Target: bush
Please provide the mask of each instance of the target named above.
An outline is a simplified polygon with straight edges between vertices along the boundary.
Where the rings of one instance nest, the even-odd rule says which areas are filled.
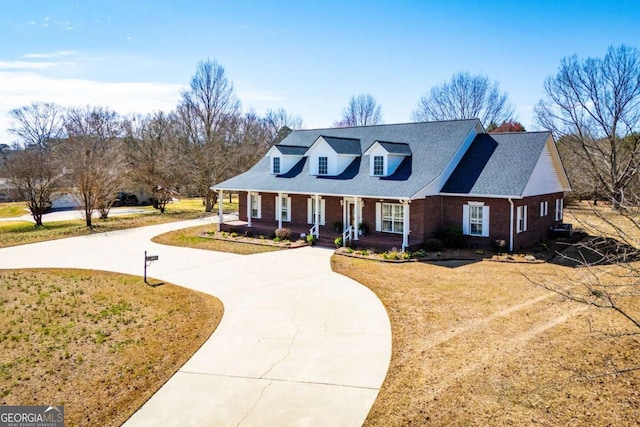
[[[280,239],[281,240],[290,240],[291,234],[291,230],[287,228],[281,228],[275,230],[275,237]]]
[[[438,252],[443,250],[444,248],[444,244],[442,240],[438,239],[429,239],[425,241],[424,246],[424,250],[427,252]]]
[[[370,229],[368,224],[364,222],[360,222],[362,223],[359,223],[358,228],[362,235],[367,235]]]
[[[230,235],[230,237],[235,238],[239,237],[238,236],[238,233],[236,232],[231,232]]]
[[[253,238],[254,236],[254,232],[251,230],[247,230],[244,232],[244,236],[249,238]]]
[[[335,248],[339,248],[343,246],[343,237],[341,236],[339,236],[334,239],[334,245],[337,247]]]
[[[459,248],[463,246],[464,242],[464,238],[462,228],[458,226],[452,225],[448,225],[443,228],[442,233],[441,239],[443,243],[446,248]]]
[[[313,234],[309,234],[306,236],[306,240],[307,244],[311,246],[315,244],[315,240],[316,240],[315,236]]]
[[[341,221],[337,221],[333,223],[333,227],[334,231],[339,232],[343,232],[343,222]]]
[[[492,250],[500,255],[504,253],[507,245],[505,240],[501,239],[497,239],[497,240],[492,241]]]
[[[423,249],[421,249],[412,253],[412,257],[417,258],[421,258],[426,256],[427,254],[427,250]],[[437,252],[437,250],[433,250],[435,251],[429,251],[432,252]]]

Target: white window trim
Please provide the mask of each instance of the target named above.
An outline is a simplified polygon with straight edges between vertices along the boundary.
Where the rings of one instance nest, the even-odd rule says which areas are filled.
[[[517,206],[516,213],[516,232],[521,233],[527,231],[528,211],[527,205]]]
[[[463,222],[462,226],[463,230],[463,235],[466,235],[478,237],[489,237],[490,211],[490,207],[482,202],[469,202],[463,205]],[[471,234],[471,229],[470,206],[482,206],[482,230],[480,234]]]
[[[261,219],[261,200],[262,196],[260,194],[256,193],[250,193],[250,201],[251,205],[249,207],[249,212],[251,216],[251,218],[257,219]],[[253,212],[254,196],[256,199],[256,204],[257,202],[256,211],[257,215],[254,216]]]
[[[385,233],[398,234],[403,234],[405,217],[404,219],[404,206],[399,203],[376,203],[376,231],[380,231]],[[384,225],[385,219],[383,215],[385,205],[391,206],[391,230],[385,230]],[[398,220],[395,215],[396,211],[396,207],[400,207],[400,216],[399,220],[403,223],[399,230],[395,231],[394,226]]]
[[[540,204],[540,217],[544,217],[548,215],[548,201],[542,201]]]
[[[279,208],[278,205],[278,196],[275,196],[275,218],[277,221],[282,213],[282,203],[286,203],[287,210],[286,208],[287,217],[282,217],[282,222],[291,222],[291,218],[292,214],[291,209],[291,197],[283,194],[282,197],[282,201]]]
[[[310,196],[307,200],[307,224],[315,224],[314,218],[315,212],[315,208],[314,204],[315,198]],[[320,198],[320,225],[325,225],[325,199]]]
[[[561,199],[556,199],[555,204],[555,220],[560,222],[563,218],[563,198],[559,198]]]
[[[272,157],[271,162],[271,173],[275,175],[277,175],[281,173],[282,169],[282,161],[280,157],[276,156],[277,157]],[[278,167],[278,171],[276,172],[275,168],[276,160],[277,160]]]
[[[385,166],[386,160],[384,155],[377,155],[373,156],[372,164],[372,168],[371,172],[372,176],[385,176]],[[382,159],[382,169],[380,173],[376,173],[376,167],[375,162],[377,157],[378,158]]]
[[[318,162],[317,169],[318,175],[328,175],[329,169],[329,165],[328,156],[319,156],[318,158]],[[326,163],[325,164],[326,169],[324,173],[321,172],[321,166],[320,168],[321,159],[325,159]]]

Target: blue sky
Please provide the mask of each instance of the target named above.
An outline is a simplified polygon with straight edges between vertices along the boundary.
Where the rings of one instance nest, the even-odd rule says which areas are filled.
[[[104,105],[124,114],[173,109],[200,61],[210,57],[225,67],[245,110],[253,109],[262,114],[266,109],[283,107],[292,113],[301,115],[307,128],[331,126],[352,95],[369,92],[381,104],[385,123],[408,122],[420,96],[460,71],[485,74],[507,92],[519,119],[528,129],[534,129],[532,108],[543,95],[543,80],[556,72],[563,56],[603,56],[610,45],[626,44],[640,48],[640,1],[538,1],[534,2],[449,0],[445,1],[335,1],[315,2],[285,1],[132,1],[0,0],[0,142],[7,142],[8,111],[34,101],[53,101],[65,106]]]

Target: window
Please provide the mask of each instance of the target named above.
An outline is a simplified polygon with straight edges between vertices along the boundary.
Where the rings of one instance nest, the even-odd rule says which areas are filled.
[[[322,156],[318,158],[318,174],[320,175],[324,175],[328,174],[328,158],[324,156]]]
[[[272,173],[275,174],[280,174],[280,157],[273,157],[272,160]]]
[[[485,206],[483,202],[470,202],[467,204],[463,205],[463,222],[462,227],[464,235],[469,235],[485,237],[489,237],[489,206]]]
[[[250,205],[251,218],[257,218],[257,219],[261,218],[261,196],[258,194],[251,194],[250,200],[251,206]]]
[[[403,207],[401,204],[397,204],[383,203],[382,206],[381,231],[385,232],[398,233],[403,233],[404,223]]]
[[[384,175],[384,157],[382,156],[374,156],[373,171],[373,175],[375,176],[379,176]]]
[[[517,234],[522,232],[527,231],[527,207],[526,205],[524,206],[518,206],[517,209],[516,230]]]
[[[555,220],[560,222],[563,218],[563,199],[556,199],[555,208]]]
[[[482,230],[483,220],[482,216],[483,205],[470,205],[470,235],[477,235],[482,236]]]
[[[548,215],[548,201],[544,201],[540,203],[540,217],[543,217]]]
[[[316,213],[315,197],[311,197],[307,199],[307,224],[314,224],[316,223],[315,219]],[[325,199],[320,199],[320,212],[319,219],[318,223],[321,225],[325,225]]]
[[[281,197],[275,196],[275,207],[276,205],[275,214],[275,219],[278,220],[278,213],[282,221],[289,222],[291,221],[291,198],[285,194]],[[279,202],[279,208],[277,207]],[[280,200],[280,202],[277,201]]]

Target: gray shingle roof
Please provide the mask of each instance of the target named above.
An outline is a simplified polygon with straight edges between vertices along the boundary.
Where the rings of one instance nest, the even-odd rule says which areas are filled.
[[[279,145],[310,147],[319,136],[341,139],[359,139],[359,152],[362,153],[376,141],[402,141],[408,145],[412,155],[405,158],[393,175],[384,178],[370,176],[369,156],[357,157],[339,177],[309,175],[309,163],[305,157],[287,173],[277,176],[270,174],[268,157],[264,157],[248,171],[214,186],[218,190],[240,190],[249,191],[341,195],[357,195],[379,197],[407,198],[411,197],[441,175],[451,161],[455,153],[459,151],[465,139],[479,122],[475,120],[462,120],[326,129],[302,130],[293,131]]]
[[[378,142],[388,153],[392,154],[411,155],[411,150],[409,145],[405,143],[390,142],[378,141]]]
[[[284,155],[296,155],[303,156],[306,152],[308,148],[308,147],[301,146],[279,145],[275,145],[274,147],[278,150]]]
[[[321,135],[323,138],[331,147],[336,153],[341,154],[357,155],[358,156],[362,154],[361,144],[359,139],[351,138],[343,138]]]
[[[550,135],[549,132],[523,132],[513,133],[480,134],[475,139],[442,189],[442,193],[485,195],[497,195],[518,197],[522,195],[535,166]]]

